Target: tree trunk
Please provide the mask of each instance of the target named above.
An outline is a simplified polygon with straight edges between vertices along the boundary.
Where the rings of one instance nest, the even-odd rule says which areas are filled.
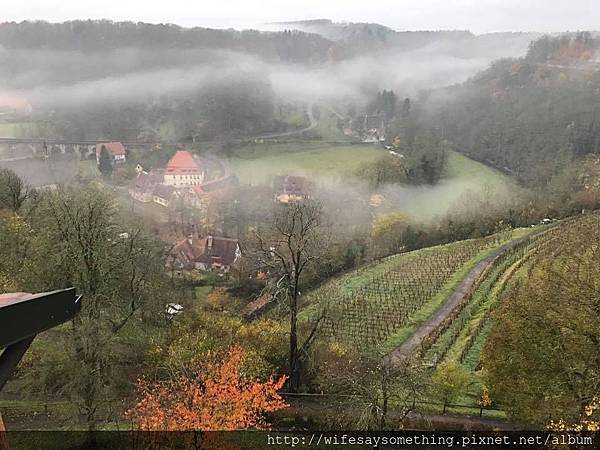
[[[97,388],[99,381],[98,379],[100,370],[99,352],[94,343],[86,342],[83,334],[85,325],[83,324],[80,316],[76,316],[72,322],[73,341],[75,346],[75,352],[77,359],[82,366],[84,376],[81,381],[82,384],[80,394],[83,400],[83,406],[85,414],[85,418],[88,431],[96,431],[96,412],[98,396]],[[92,336],[87,335],[88,339]]]
[[[290,371],[290,392],[297,392],[299,388],[300,378],[298,355],[297,317],[297,299],[293,298],[291,306],[290,321],[290,353],[289,357]]]
[[[384,367],[383,369],[381,383],[382,381],[382,398],[383,396],[382,408],[380,424],[380,431],[384,430],[386,426],[386,421],[388,410],[389,391],[388,386],[387,373],[387,369]]]

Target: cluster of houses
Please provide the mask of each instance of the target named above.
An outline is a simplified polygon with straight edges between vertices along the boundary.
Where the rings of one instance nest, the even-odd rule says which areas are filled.
[[[202,166],[202,162],[187,151],[180,150],[170,159],[164,169],[153,169],[147,172],[138,166],[138,174],[129,187],[129,195],[136,200],[145,203],[153,202],[167,208],[176,200],[182,200],[184,204],[193,208],[202,209],[209,194],[227,189],[235,183],[236,178],[231,173],[225,173],[222,177],[211,180],[205,182],[205,172]],[[291,175],[275,177],[273,182],[274,202],[285,204],[302,201],[310,197],[312,182],[304,177]],[[115,162],[121,161],[118,147],[111,145],[108,149]]]
[[[182,200],[186,205],[202,209],[211,193],[218,192],[231,186],[232,180],[236,179],[226,168],[220,178],[206,181],[204,162],[187,151],[179,150],[173,155],[164,168],[154,169],[147,172],[140,167],[136,177],[129,186],[129,193],[132,198],[143,203],[155,203],[168,208],[177,200]],[[168,265],[175,270],[192,270],[228,272],[241,258],[239,240],[208,235],[210,236],[196,238],[192,236],[175,243],[169,253]],[[309,198],[313,183],[305,177],[289,175],[275,177],[273,188],[274,201],[281,204],[288,204],[302,201]],[[121,161],[122,148],[114,143],[103,144],[116,164]]]
[[[173,155],[164,168],[153,169],[148,172],[139,167],[137,175],[129,187],[129,195],[136,200],[145,203],[153,202],[167,208],[176,200],[180,199],[192,207],[203,208],[205,197],[209,194],[229,187],[233,180],[232,174],[226,173],[221,177],[213,180],[205,181],[206,175],[202,161],[187,151],[179,150]],[[191,236],[175,243],[170,251],[168,264],[171,268],[181,270],[192,270],[228,272],[241,257],[241,252],[238,239],[210,236],[195,238]]]
[[[129,193],[132,198],[144,203],[152,202],[168,208],[176,200],[180,199],[188,206],[201,209],[204,205],[207,194],[230,187],[235,181],[234,177],[228,174],[216,179],[205,181],[205,171],[201,161],[189,152],[179,149],[168,162],[165,168],[152,170],[147,172],[140,168],[138,174],[129,187]]]
[[[202,238],[195,238],[191,236],[175,243],[170,252],[168,264],[171,268],[188,270],[215,271],[228,272],[240,259],[242,255],[238,239],[234,239],[209,235]],[[312,182],[304,177],[290,175],[274,177],[274,201],[283,204],[289,204],[309,199],[312,188]],[[151,195],[160,197],[159,203],[170,191],[163,196],[157,193],[157,189],[174,188],[171,185],[157,183]],[[151,185],[160,180],[160,175],[154,174],[147,174],[147,176],[139,176],[139,180],[146,180],[151,176],[157,177],[151,183]],[[209,183],[185,187],[195,191]],[[179,177],[176,182],[181,183]],[[184,159],[179,157],[180,162]]]
[[[349,118],[349,117],[338,120],[338,127],[346,135],[355,138],[357,138],[366,143],[383,143],[386,139],[386,119],[384,114],[366,114],[353,118]]]

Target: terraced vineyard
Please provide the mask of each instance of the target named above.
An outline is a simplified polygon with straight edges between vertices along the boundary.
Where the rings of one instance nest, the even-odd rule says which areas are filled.
[[[365,348],[384,342],[387,338],[414,321],[415,317],[441,293],[455,274],[477,260],[489,250],[498,247],[502,242],[498,235],[486,238],[461,242],[394,256],[355,272],[321,289],[329,289],[329,295],[334,294],[336,299],[322,325],[322,332],[327,338]]]
[[[598,215],[594,215],[581,218],[565,220],[560,224],[530,236],[496,259],[489,271],[462,307],[447,319],[442,326],[431,335],[423,347],[422,355],[425,362],[433,367],[445,360],[452,360],[461,364],[470,370],[475,370],[479,367],[480,354],[491,324],[491,315],[495,306],[507,296],[507,286],[512,278],[532,259],[538,256],[551,257],[561,247],[556,244],[558,239],[566,233],[585,233],[586,228],[598,223]]]

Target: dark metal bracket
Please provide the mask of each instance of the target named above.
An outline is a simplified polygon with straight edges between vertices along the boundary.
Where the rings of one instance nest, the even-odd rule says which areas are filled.
[[[0,303],[0,348],[5,348],[0,357],[0,392],[12,375],[18,364],[32,343],[36,335],[40,333],[70,320],[81,310],[81,296],[77,296],[74,288],[61,290],[32,295],[19,296]]]

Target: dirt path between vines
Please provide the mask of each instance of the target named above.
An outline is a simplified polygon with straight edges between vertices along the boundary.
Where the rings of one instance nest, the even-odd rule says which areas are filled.
[[[443,305],[428,319],[419,326],[410,337],[405,340],[402,345],[390,353],[386,358],[387,363],[392,367],[397,367],[401,364],[416,351],[426,337],[443,323],[461,303],[470,292],[481,276],[493,263],[496,259],[522,241],[529,238],[530,234],[503,245],[477,264],[465,277],[455,289]]]

